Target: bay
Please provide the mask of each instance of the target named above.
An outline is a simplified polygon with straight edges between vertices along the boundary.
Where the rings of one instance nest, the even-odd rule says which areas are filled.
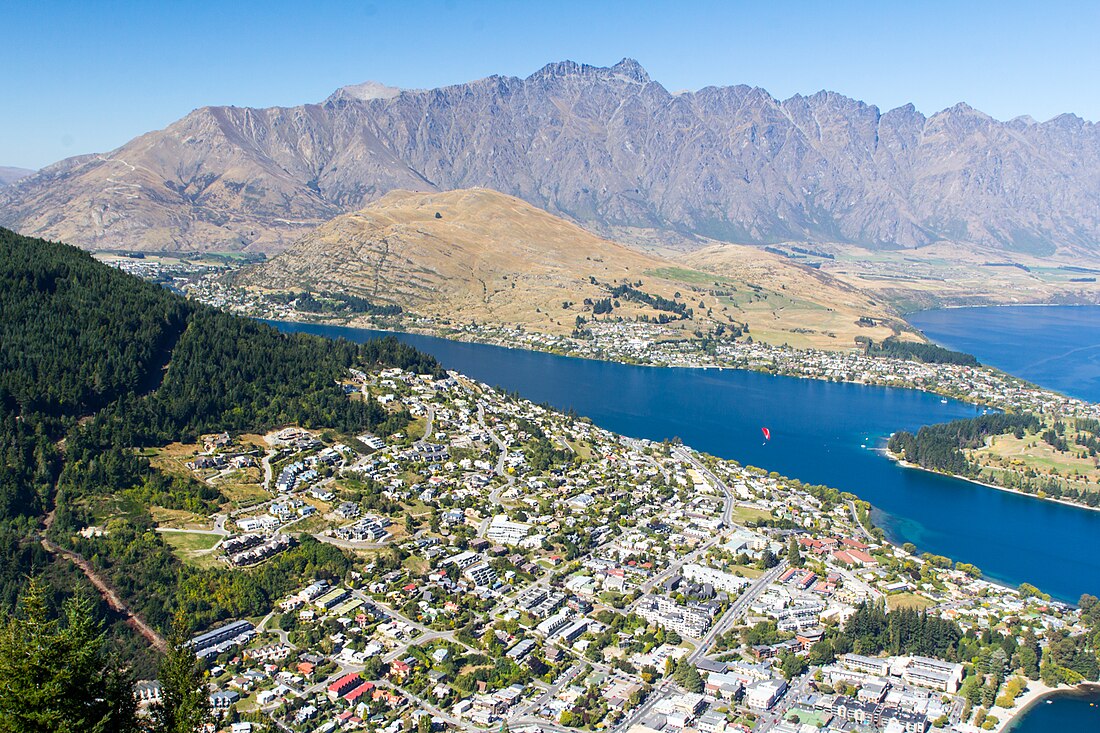
[[[1053,390],[1090,401],[1100,401],[1100,306],[1012,306],[943,309],[912,314],[908,319],[930,338],[943,346],[973,354],[981,361]],[[1084,690],[1058,694],[1032,705],[1005,730],[1013,733],[1047,733],[1051,731],[1100,731],[1100,687],[1093,686]]]
[[[409,334],[395,334],[399,339],[435,356],[448,368],[563,410],[573,409],[607,429],[630,436],[659,440],[678,437],[694,448],[811,482],[833,486],[854,493],[875,505],[874,519],[894,542],[912,542],[920,549],[978,565],[988,577],[1010,584],[1032,583],[1062,600],[1073,602],[1084,592],[1100,592],[1100,558],[1095,551],[1095,537],[1100,536],[1100,514],[980,486],[960,480],[899,467],[876,450],[891,431],[975,415],[979,408],[916,391],[783,377],[736,370],[639,367]],[[274,324],[283,330],[360,341],[384,335],[371,330],[286,322]],[[764,441],[760,428],[769,427],[773,439]]]
[[[929,338],[945,347],[973,354],[982,362],[1043,386],[1087,401],[1100,402],[1100,306],[1008,306],[956,308],[920,312],[908,316],[909,322],[924,332]]]
[[[1062,732],[1083,733],[1087,731],[1100,731],[1100,687],[1091,686],[1078,690],[1056,693],[1045,699],[1039,701],[1024,711],[1022,715],[1005,728],[1005,733],[1045,733]]]

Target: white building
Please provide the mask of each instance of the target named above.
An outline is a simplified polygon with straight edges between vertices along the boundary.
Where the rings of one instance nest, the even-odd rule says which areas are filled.
[[[732,593],[736,593],[752,582],[750,579],[733,575],[719,570],[694,563],[683,565],[682,572],[684,578],[693,582],[703,584],[710,584],[716,589]]]
[[[486,531],[486,538],[493,542],[506,545],[518,545],[529,533],[532,525],[509,520],[506,515],[498,514],[493,517]]]
[[[769,679],[755,682],[747,688],[745,702],[749,707],[760,710],[770,710],[786,691],[787,685],[783,679]]]

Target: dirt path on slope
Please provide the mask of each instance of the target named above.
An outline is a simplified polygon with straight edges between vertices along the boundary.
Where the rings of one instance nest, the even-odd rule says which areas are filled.
[[[125,616],[126,624],[148,641],[150,645],[162,653],[167,653],[168,643],[159,633],[128,607],[110,585],[82,555],[63,548],[44,536],[40,540],[44,549],[52,554],[67,559],[79,568],[98,591],[103,599],[112,610]],[[53,522],[56,509],[50,511],[45,518],[46,531],[48,531]]]

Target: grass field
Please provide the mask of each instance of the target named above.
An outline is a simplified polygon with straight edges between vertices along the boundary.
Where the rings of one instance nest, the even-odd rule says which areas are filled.
[[[241,506],[255,503],[259,500],[265,500],[272,497],[272,494],[263,489],[259,484],[253,483],[245,483],[229,482],[218,487],[224,497],[232,504],[236,506]]]
[[[770,512],[757,508],[741,506],[736,506],[733,511],[732,516],[734,522],[741,524],[751,521],[756,521],[762,519],[770,519],[772,515]]]
[[[149,510],[152,518],[158,527],[176,529],[210,529],[212,525],[211,521],[204,517],[185,510],[176,510],[152,505]]]
[[[214,533],[204,533],[173,531],[164,531],[160,533],[163,539],[167,542],[176,550],[183,552],[191,552],[208,550],[215,546],[222,536]]]
[[[217,554],[209,552],[220,540],[222,536],[212,533],[202,533],[162,531],[161,536],[172,548],[174,554],[182,561],[193,566],[205,568],[212,567],[218,563]]]
[[[679,267],[662,267],[644,271],[646,276],[700,285],[732,284],[736,282],[728,277],[717,274]]]
[[[889,610],[906,609],[910,609],[923,610],[936,604],[933,601],[923,596],[913,593],[899,593],[892,595],[886,597],[887,605]]]
[[[751,579],[755,579],[763,575],[763,571],[753,566],[743,565],[730,565],[726,571],[732,574]]]
[[[978,462],[987,476],[994,481],[1009,473],[1026,476],[1029,472],[1036,478],[1054,477],[1080,490],[1089,491],[1100,491],[1100,470],[1095,463],[1097,459],[1079,455],[1084,450],[1079,446],[1073,445],[1071,440],[1068,452],[1058,451],[1037,434],[1027,433],[1021,439],[1009,434],[995,436],[988,440],[986,446],[976,450],[966,451],[968,458]],[[1067,437],[1074,433],[1071,424],[1067,430]],[[1046,430],[1049,425],[1045,424],[1039,429],[1040,433]]]

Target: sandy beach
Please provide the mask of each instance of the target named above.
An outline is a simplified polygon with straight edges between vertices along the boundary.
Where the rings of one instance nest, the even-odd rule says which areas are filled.
[[[1016,699],[1016,704],[1011,710],[994,706],[988,713],[998,719],[998,725],[992,730],[997,731],[1009,730],[1013,723],[1019,719],[1026,711],[1034,705],[1039,704],[1046,698],[1057,693],[1078,690],[1089,690],[1097,688],[1097,684],[1088,682],[1073,686],[1061,686],[1054,688],[1047,686],[1040,680],[1029,680],[1027,688],[1023,694]]]

